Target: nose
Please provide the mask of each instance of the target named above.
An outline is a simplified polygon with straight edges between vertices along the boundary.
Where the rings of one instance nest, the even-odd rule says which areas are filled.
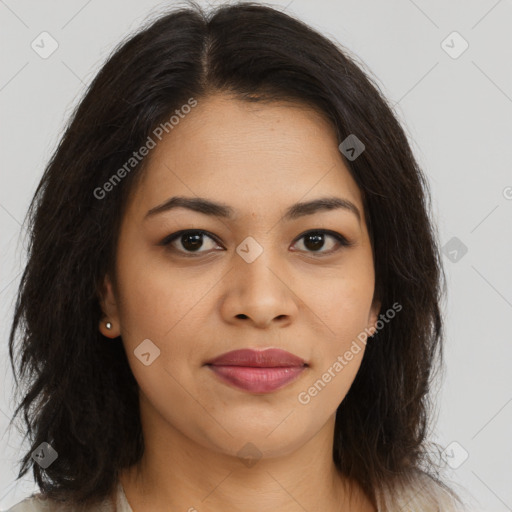
[[[226,286],[221,307],[221,312],[225,320],[230,323],[249,322],[256,327],[264,329],[275,323],[284,326],[293,321],[299,311],[298,298],[292,289],[292,280],[284,264],[277,265],[277,257],[271,257],[270,251],[264,250],[260,256],[250,263],[237,254],[234,255],[234,267],[226,277]]]

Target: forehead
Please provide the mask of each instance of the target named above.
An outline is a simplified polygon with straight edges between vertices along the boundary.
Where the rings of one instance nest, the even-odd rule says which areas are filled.
[[[140,216],[172,195],[179,195],[208,197],[234,206],[237,211],[251,210],[255,216],[269,213],[269,206],[283,207],[299,201],[327,195],[336,195],[354,202],[362,213],[363,209],[360,191],[345,165],[339,151],[335,132],[329,122],[320,114],[308,106],[296,103],[255,103],[238,100],[223,94],[197,100],[197,105],[156,142],[155,148],[151,150],[143,177],[135,193],[134,205]]]

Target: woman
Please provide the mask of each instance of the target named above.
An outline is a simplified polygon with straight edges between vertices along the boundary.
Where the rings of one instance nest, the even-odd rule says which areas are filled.
[[[429,219],[427,182],[415,160],[403,130],[376,86],[342,49],[299,21],[273,8],[248,3],[221,7],[207,15],[196,6],[166,13],[120,46],[97,75],[77,109],[39,185],[29,211],[31,242],[10,336],[10,357],[21,354],[17,375],[28,387],[15,415],[24,410],[31,447],[21,463],[20,478],[31,466],[41,491],[10,510],[196,511],[326,510],[331,511],[457,510],[462,501],[439,477],[427,433],[434,368],[441,363],[443,326],[439,303],[444,282],[434,228]]]

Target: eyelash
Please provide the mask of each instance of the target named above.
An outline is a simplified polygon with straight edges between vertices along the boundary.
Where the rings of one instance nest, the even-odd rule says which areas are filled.
[[[336,232],[329,230],[317,229],[319,230],[308,230],[297,237],[294,244],[309,234],[322,234],[331,236],[336,239],[340,246],[340,247],[325,252],[311,251],[305,251],[310,254],[319,255],[321,257],[330,255],[338,251],[342,248],[352,247],[354,243],[349,241],[342,235]],[[169,235],[162,240],[159,245],[168,247],[174,241],[178,239],[183,235],[188,234],[204,235],[211,239],[219,245],[222,245],[213,234],[203,230],[196,229],[192,230],[182,230]],[[209,251],[193,252],[184,252],[184,251],[169,247],[169,250],[173,250],[186,257],[198,257],[208,252]]]

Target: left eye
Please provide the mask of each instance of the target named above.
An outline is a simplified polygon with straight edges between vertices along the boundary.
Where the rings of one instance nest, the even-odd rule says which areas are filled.
[[[351,245],[345,237],[338,233],[324,230],[319,230],[317,231],[310,231],[300,236],[297,240],[301,240],[304,239],[303,244],[306,248],[307,252],[311,252],[325,254],[329,254],[334,252],[340,248],[336,248],[336,243],[340,246],[347,247]],[[328,250],[321,251],[319,250],[324,248],[325,240],[325,236],[335,240],[331,247],[334,245],[334,249],[332,248]]]
[[[325,230],[317,230],[313,231],[309,231],[301,235],[294,242],[296,243],[304,239],[302,243],[306,252],[310,252],[322,254],[329,254],[337,251],[341,247],[347,247],[353,245],[344,236],[338,233]],[[199,251],[204,246],[203,239],[205,237],[220,247],[220,244],[213,235],[201,230],[184,230],[172,234],[167,237],[159,244],[165,246],[172,245],[172,249],[187,256],[209,252],[208,250]],[[331,245],[330,249],[324,250],[326,236],[334,241]],[[178,241],[181,248],[173,244]]]

